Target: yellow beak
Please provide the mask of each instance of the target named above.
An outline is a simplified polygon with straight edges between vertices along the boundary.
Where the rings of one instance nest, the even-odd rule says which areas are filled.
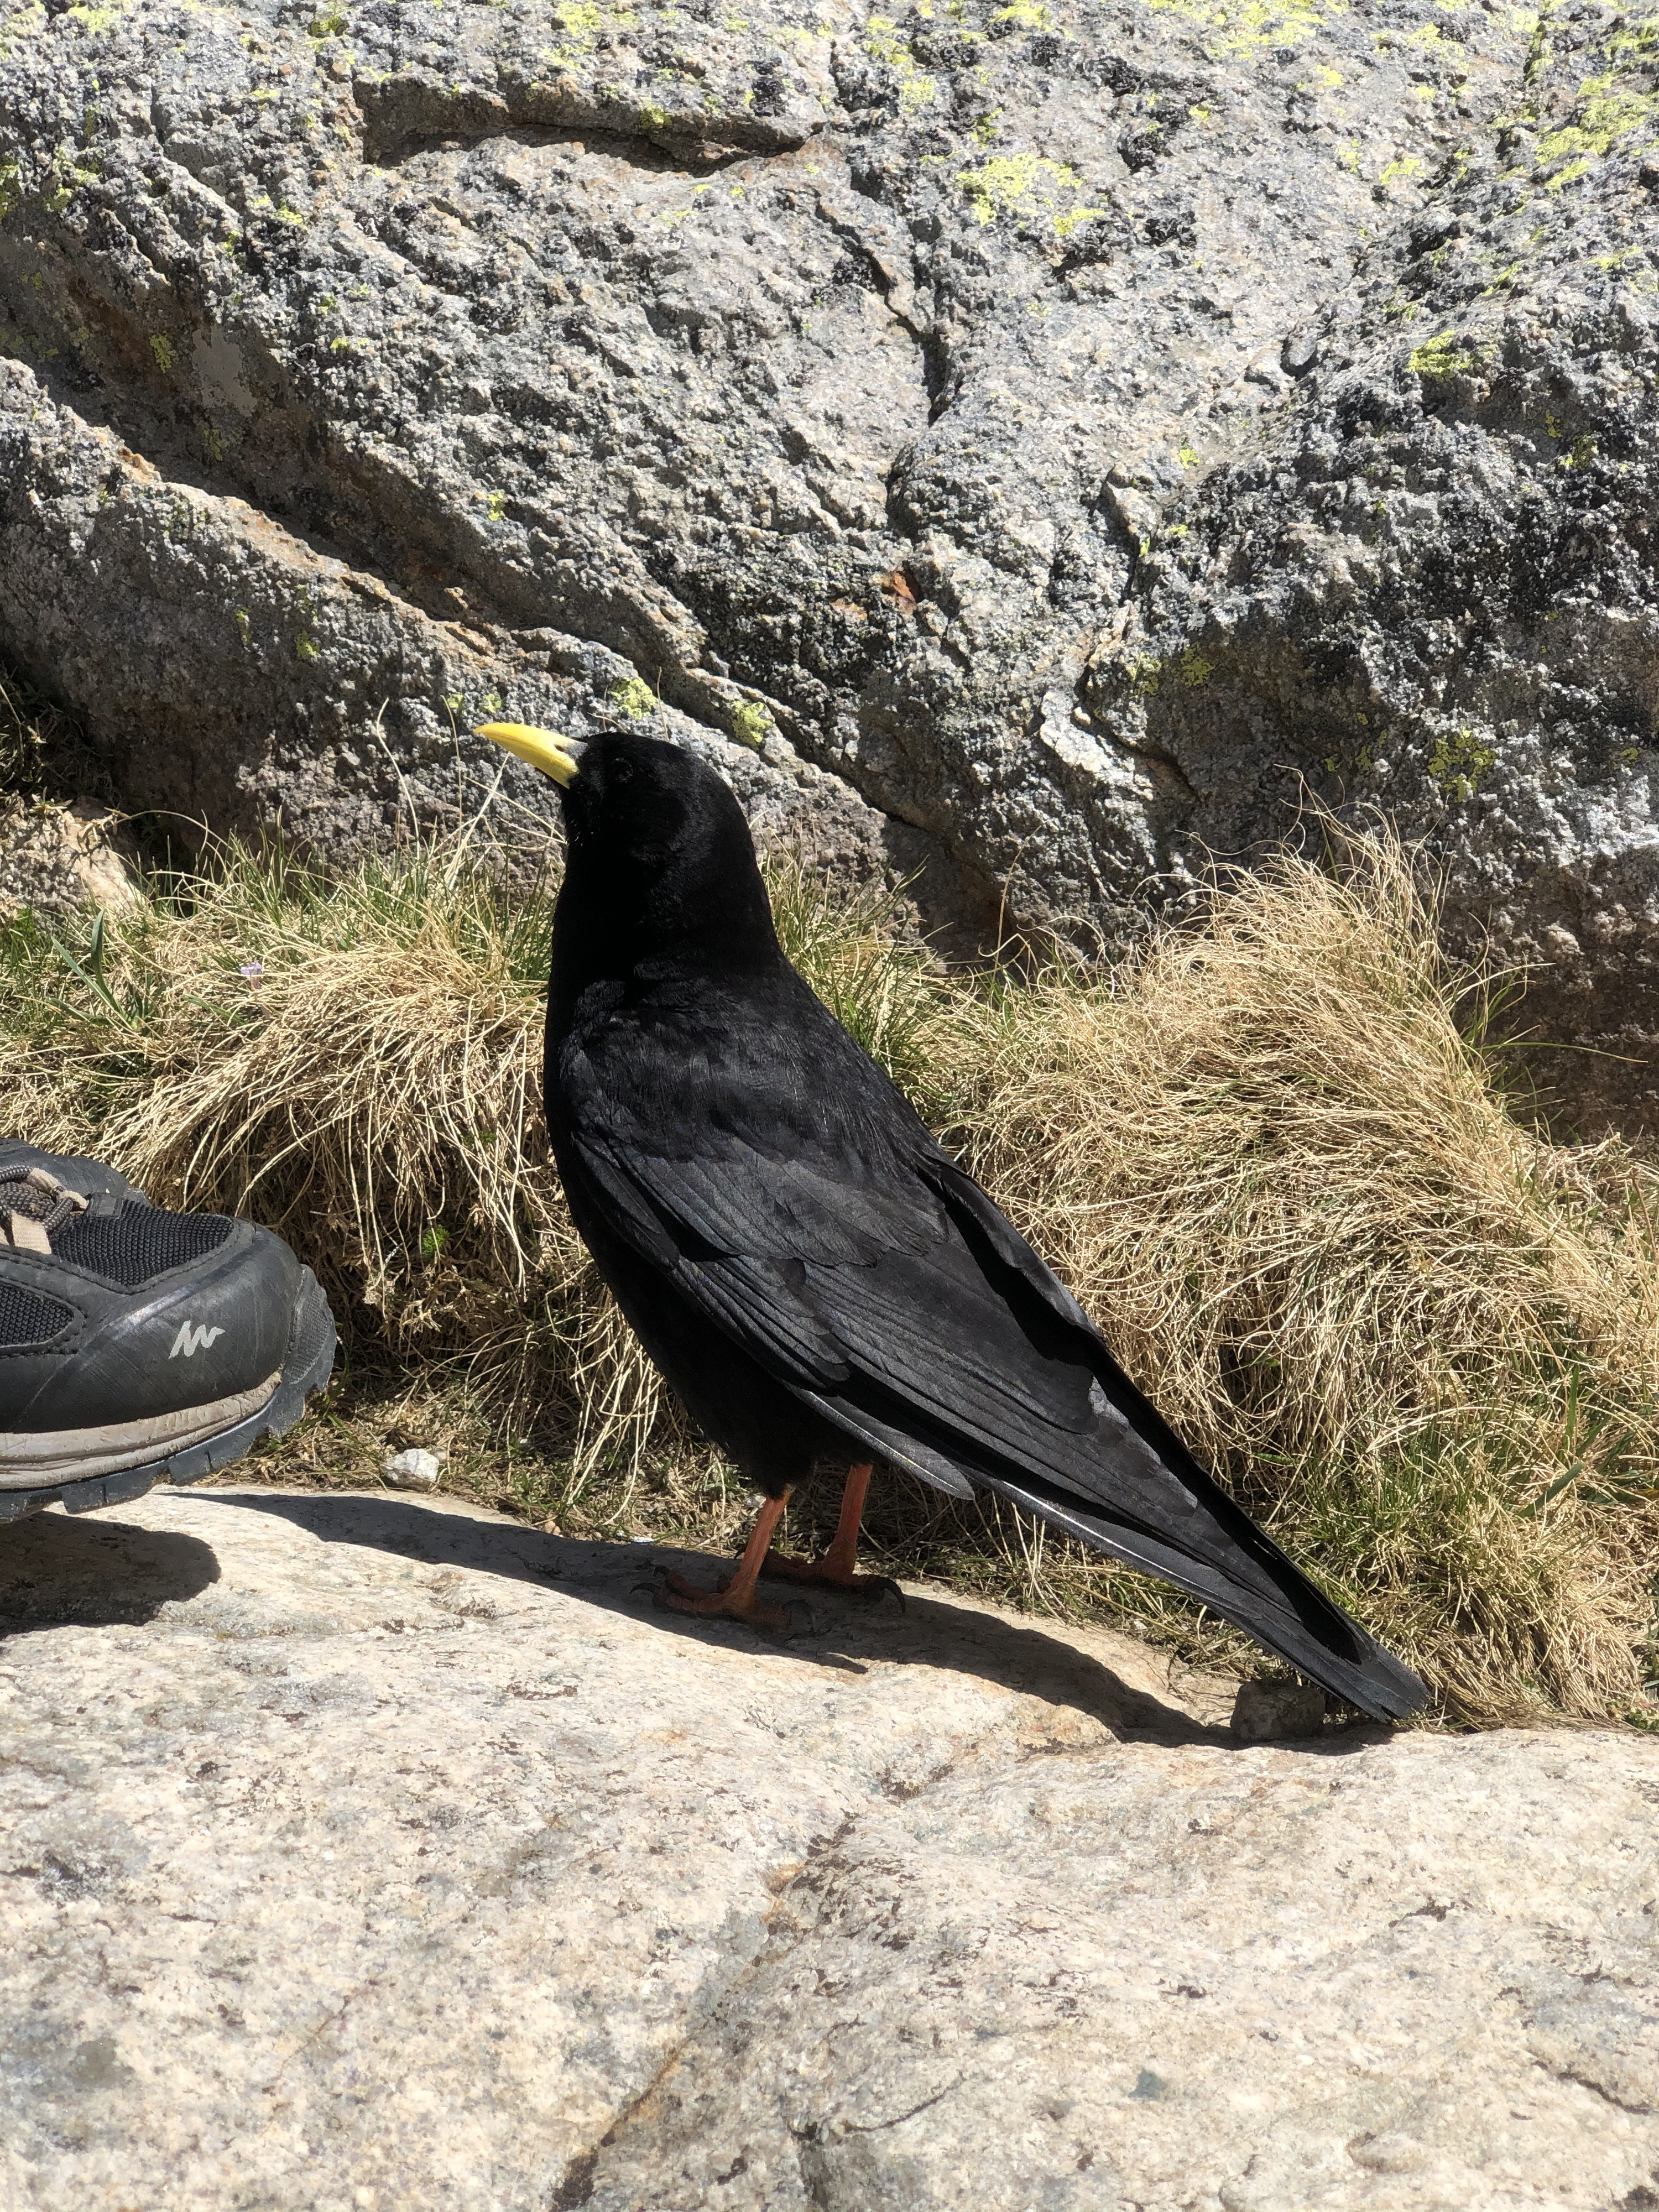
[[[586,747],[580,741],[569,740],[554,731],[510,722],[494,722],[479,726],[474,733],[497,744],[534,766],[562,787],[570,786],[579,771],[580,756]]]

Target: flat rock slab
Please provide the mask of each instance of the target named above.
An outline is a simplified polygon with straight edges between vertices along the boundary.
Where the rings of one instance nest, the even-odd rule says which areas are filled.
[[[1659,1743],[1628,1734],[1331,1735],[1303,1745],[1232,1743],[1224,1685],[1170,1681],[1164,1662],[1129,1640],[1032,1623],[929,1589],[903,1613],[824,1601],[817,1630],[790,1648],[652,1612],[647,1548],[566,1542],[457,1503],[252,1489],[158,1494],[94,1520],[41,1516],[0,1547],[5,1769],[0,1837],[0,2203],[62,2212],[252,2208],[631,2212],[1109,2208],[1649,2208],[1659,2200]]]

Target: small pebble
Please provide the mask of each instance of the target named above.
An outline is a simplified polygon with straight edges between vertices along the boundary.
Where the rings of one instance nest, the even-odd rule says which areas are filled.
[[[437,1487],[442,1472],[440,1459],[434,1452],[420,1448],[413,1448],[386,1455],[384,1468],[385,1480],[396,1488],[431,1491]]]
[[[1255,1680],[1242,1683],[1236,1699],[1231,1723],[1235,1740],[1246,1743],[1313,1737],[1322,1733],[1326,1693],[1312,1685],[1280,1680]]]

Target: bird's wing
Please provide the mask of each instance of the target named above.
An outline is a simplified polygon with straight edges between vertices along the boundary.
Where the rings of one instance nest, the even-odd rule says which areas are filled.
[[[960,1491],[963,1477],[997,1490],[1089,1541],[1178,1584],[1367,1711],[1402,1712],[1422,1703],[1421,1686],[1330,1602],[1222,1491],[1117,1365],[1094,1324],[985,1193],[935,1143],[884,1078],[848,1041],[847,1088],[800,1109],[799,1083],[765,1055],[715,1081],[674,1063],[694,1092],[671,1119],[629,1113],[616,1082],[572,1060],[563,1068],[569,1139],[617,1228],[698,1310],[767,1370],[851,1435],[927,1479]]]
[[[626,1056],[571,1047],[559,1068],[568,1143],[614,1228],[703,1314],[783,1383],[817,1394],[863,1376],[933,1422],[1022,1462],[1032,1454],[1057,1476],[1115,1498],[1121,1472],[1057,1441],[1096,1431],[1119,1394],[1140,1405],[1088,1316],[980,1187],[944,1152],[884,1076],[836,1028],[825,1063],[802,1071],[769,1047],[745,1054],[739,1038],[719,1066],[697,1061],[678,1038],[633,1035]],[[680,1092],[673,1113],[637,1102],[658,1102],[673,1083]]]
[[[1044,1358],[1025,1337],[958,1223],[958,1185],[987,1212],[1006,1249],[1034,1270],[1054,1310],[1036,1299],[1038,1334],[1048,1322],[1094,1334],[1086,1317],[973,1182],[952,1164],[906,1107],[878,1130],[850,1131],[820,1102],[806,1125],[793,1101],[768,1112],[745,1083],[741,1103],[705,1097],[647,1134],[636,1117],[617,1110],[617,1091],[567,1064],[565,1097],[574,1107],[570,1134],[582,1170],[604,1197],[610,1223],[695,1306],[782,1382],[816,1393],[848,1382],[856,1367],[934,1415],[966,1412],[989,1437],[1036,1422],[1078,1431],[1090,1425],[1089,1374],[1073,1361]]]

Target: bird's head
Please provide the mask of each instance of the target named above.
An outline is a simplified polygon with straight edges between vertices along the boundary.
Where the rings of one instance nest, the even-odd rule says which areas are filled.
[[[477,732],[542,769],[559,787],[568,848],[558,939],[568,937],[567,919],[584,940],[580,965],[589,974],[621,975],[663,957],[731,967],[747,958],[775,959],[776,939],[748,826],[734,795],[719,775],[690,750],[643,736],[611,734],[581,742],[526,725],[485,725]]]

